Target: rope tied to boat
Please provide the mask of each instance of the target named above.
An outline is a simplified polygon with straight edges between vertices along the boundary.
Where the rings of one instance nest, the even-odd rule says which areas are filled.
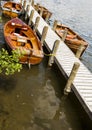
[[[52,53],[47,54],[44,52],[42,53],[46,56],[56,56],[56,54]]]

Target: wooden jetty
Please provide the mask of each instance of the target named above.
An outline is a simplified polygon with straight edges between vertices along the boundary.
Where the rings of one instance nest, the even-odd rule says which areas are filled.
[[[80,60],[80,59],[75,56],[72,52],[66,45],[53,30],[43,19],[34,9],[32,6],[33,2],[32,0],[30,1],[29,2],[29,3],[24,0],[22,3],[24,7],[25,13],[25,18],[29,17],[29,24],[33,23],[38,34],[42,37],[41,40],[43,44],[44,44],[50,53],[52,53],[54,44],[57,40],[58,42],[58,46],[57,50],[53,55],[52,59],[54,59],[54,61],[57,65],[60,70],[67,79],[69,78],[73,67],[76,62],[80,65],[76,74],[76,76],[72,82],[72,89],[82,105],[90,118],[92,121],[92,74],[87,68]],[[47,29],[47,34],[44,34],[44,39],[43,36],[43,30]],[[38,17],[39,19],[39,24],[36,23],[37,19]],[[51,64],[53,63],[52,61]]]

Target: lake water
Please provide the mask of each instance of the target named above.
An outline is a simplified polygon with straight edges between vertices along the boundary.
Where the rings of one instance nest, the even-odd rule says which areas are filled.
[[[45,57],[42,62],[38,65],[34,66],[32,66],[30,70],[29,70],[27,66],[23,66],[23,68],[21,72],[7,77],[3,75],[0,76],[0,130],[87,130],[87,126],[89,125],[90,121],[86,122],[86,117],[87,117],[81,106],[78,102],[76,98],[72,92],[67,98],[63,94],[63,90],[65,86],[66,82],[63,76],[59,73],[57,68],[54,66],[51,68],[48,67],[48,57]],[[89,68],[91,71],[91,26],[91,14],[90,17],[86,19],[86,17],[90,15],[86,13],[82,12],[85,11],[85,7],[88,6],[86,10],[91,11],[91,3],[77,0],[70,0],[66,1],[60,0],[54,1],[56,0],[45,0],[45,2],[41,1],[42,0],[37,0],[37,2],[42,4],[53,12],[53,15],[51,19],[51,25],[55,19],[59,20],[75,29],[78,32],[87,40],[89,41],[89,46],[84,55],[83,56],[82,60]],[[3,16],[4,17],[2,17],[2,13],[0,10],[0,15],[2,18],[2,22],[0,24],[0,47],[4,47],[5,43],[3,33],[3,26],[9,19]],[[86,15],[84,19],[84,14]],[[90,25],[88,24],[86,23],[90,23]],[[84,121],[83,119],[85,119],[85,123]],[[89,60],[90,62],[86,61]],[[77,9],[76,7],[77,4]]]

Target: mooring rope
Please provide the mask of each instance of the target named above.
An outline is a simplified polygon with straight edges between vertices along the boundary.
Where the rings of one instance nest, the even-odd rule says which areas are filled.
[[[57,54],[49,53],[51,54],[47,54],[44,52],[42,53],[46,56],[55,56]]]

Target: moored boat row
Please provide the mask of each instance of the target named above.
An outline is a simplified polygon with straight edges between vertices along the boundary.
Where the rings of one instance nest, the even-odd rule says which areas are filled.
[[[8,2],[3,2],[2,7],[2,12],[5,16],[9,16],[9,17],[13,18],[13,19],[7,22],[4,27],[4,34],[6,42],[11,49],[19,49],[22,54],[22,58],[21,56],[20,61],[21,63],[36,64],[41,62],[43,57],[43,51],[41,43],[38,38],[35,32],[26,24],[21,20],[19,18],[15,18],[18,17],[22,12],[23,8],[21,3],[11,2],[13,1],[6,1]],[[67,29],[67,34],[64,42],[65,42],[68,47],[76,54],[76,53],[78,49],[81,44],[85,47],[84,48],[81,53],[81,57],[83,53],[84,52],[88,45],[88,43],[75,32],[71,29],[65,25],[61,24],[57,24],[55,31],[61,39],[62,39],[65,29]],[[42,6],[38,4],[34,4],[36,5],[33,5],[34,9],[38,11],[38,13],[43,12],[42,16],[44,20],[46,17],[48,13],[50,18],[52,14],[49,10]],[[24,53],[25,51],[25,55]]]
[[[37,36],[35,32],[35,31],[32,30],[30,26],[29,26],[19,18],[18,18],[19,16],[22,12],[23,8],[21,3],[18,3],[11,1],[4,2],[4,0],[2,4],[1,2],[2,12],[2,14],[11,18],[13,18],[7,22],[6,23],[4,26],[4,35],[6,43],[6,44],[8,47],[10,51],[15,50],[15,49],[19,51],[17,52],[21,54],[20,55],[19,59],[20,63],[25,64],[32,65],[39,64],[42,60],[44,56],[43,51],[42,45],[41,42]]]

